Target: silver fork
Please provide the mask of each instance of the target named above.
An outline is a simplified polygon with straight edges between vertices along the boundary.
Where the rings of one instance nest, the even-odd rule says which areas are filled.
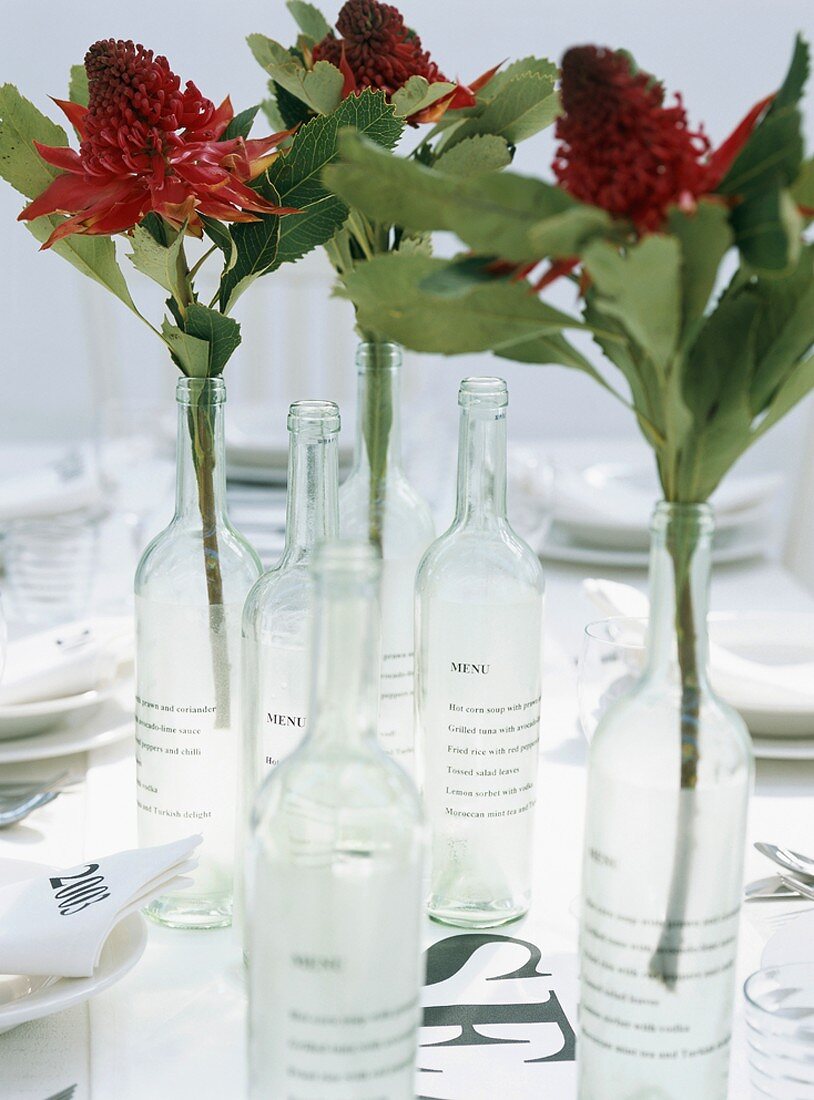
[[[0,828],[8,827],[19,822],[35,810],[51,802],[62,792],[58,789],[53,790],[68,773],[63,772],[46,782],[23,788],[15,795],[0,796]]]
[[[43,792],[52,790],[68,777],[69,771],[65,770],[45,780],[35,781],[6,781],[0,782],[0,810],[4,809],[7,804],[17,803],[23,799]]]

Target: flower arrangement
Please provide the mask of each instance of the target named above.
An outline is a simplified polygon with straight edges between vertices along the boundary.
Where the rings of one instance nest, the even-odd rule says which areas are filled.
[[[316,7],[301,0],[289,0],[287,5],[300,30],[295,44],[288,47],[257,33],[247,39],[254,56],[268,74],[271,98],[262,105],[271,125],[283,129],[300,126],[299,141],[311,132],[330,132],[334,141],[338,132],[349,127],[384,150],[394,150],[402,138],[429,124],[403,159],[412,166],[430,166],[453,184],[510,165],[516,144],[554,122],[558,108],[555,90],[556,67],[545,59],[527,58],[499,71],[499,65],[467,84],[446,77],[396,7],[374,0],[346,0],[333,27]],[[370,216],[355,203],[352,188],[339,195],[329,190],[316,170],[312,186],[322,189],[326,212],[335,211],[334,230],[324,246],[344,294],[355,272],[377,257],[388,255],[427,257],[430,252],[429,234],[395,217]],[[383,381],[362,413],[371,472],[369,528],[372,543],[381,548],[385,469],[392,397]],[[357,310],[358,329],[362,338],[376,344],[376,331]]]
[[[373,149],[357,134],[342,139],[342,161],[326,171],[327,182],[373,219],[396,219],[413,231],[449,230],[457,234],[469,251],[451,261],[419,256],[380,256],[345,281],[363,326],[420,350],[448,353],[491,350],[498,356],[528,363],[557,363],[584,371],[631,408],[654,455],[665,500],[685,504],[705,502],[741,454],[814,388],[814,245],[804,242],[803,225],[814,216],[814,161],[804,160],[799,103],[808,73],[808,47],[798,37],[787,74],[779,90],[756,103],[729,137],[715,149],[702,129],[691,127],[681,97],[669,104],[663,85],[624,53],[591,46],[572,48],[563,57],[553,183],[506,172],[453,180],[431,165],[397,160]],[[698,669],[689,570],[694,547],[679,538],[671,546],[676,586],[676,631],[681,682],[681,789],[694,791],[698,775]],[[579,315],[555,309],[539,296],[554,280],[568,278],[577,292]],[[600,369],[562,334],[570,330],[590,333],[607,360]],[[688,866],[678,852],[671,915],[679,926]]]

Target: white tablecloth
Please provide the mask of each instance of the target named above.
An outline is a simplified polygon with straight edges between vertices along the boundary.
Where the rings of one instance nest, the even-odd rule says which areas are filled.
[[[0,1035],[0,1098],[42,1100],[76,1082],[75,1100],[211,1100],[245,1096],[244,983],[239,954],[231,931],[177,932],[150,926],[146,956],[120,983],[84,1005]],[[513,937],[535,939],[547,957],[573,960],[577,940],[576,903],[579,885],[586,749],[576,718],[576,658],[584,624],[596,616],[579,591],[583,568],[548,566],[547,643],[538,802],[535,899],[530,917],[506,930]],[[133,744],[126,742],[71,761],[86,772],[86,782],[13,829],[0,832],[0,855],[64,866],[135,843],[135,794]],[[814,849],[814,762],[760,762],[748,838],[774,840],[807,852]],[[717,569],[713,586],[713,607],[718,610],[797,610],[814,607],[814,601],[777,565],[761,562]],[[757,925],[747,909],[742,928],[739,981],[758,966],[767,928]],[[747,1100],[749,1090],[743,1038],[736,1034],[730,1100]],[[771,873],[768,864],[750,848],[747,858],[748,879]],[[567,1084],[545,1089],[550,1100],[572,1100],[572,1072]],[[465,1100],[494,1100],[495,1092],[468,1091]],[[621,578],[644,584],[644,575],[628,573]],[[428,943],[441,933],[427,922]],[[503,1095],[516,1099],[507,1081]],[[31,771],[20,765],[4,771]]]

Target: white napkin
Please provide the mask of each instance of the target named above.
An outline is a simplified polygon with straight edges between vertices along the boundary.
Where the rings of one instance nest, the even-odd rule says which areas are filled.
[[[97,478],[84,474],[68,477],[55,466],[0,480],[0,522],[51,517],[78,511],[98,503],[102,497],[101,489]]]
[[[81,621],[29,635],[9,644],[5,669],[0,680],[0,706],[36,702],[79,694],[107,684],[114,678],[120,666],[132,658],[134,643],[133,621],[124,617],[110,617]]]
[[[791,706],[814,707],[814,663],[786,664],[765,664],[739,655],[711,641],[709,647],[710,673],[716,691],[738,709],[777,707],[782,710]],[[606,615],[646,619],[649,615],[649,600],[645,595],[629,585],[589,577],[583,583],[583,589],[591,601]]]
[[[180,878],[198,864],[192,854],[202,838],[197,835],[166,845],[122,852],[46,877],[28,878],[0,887],[0,973],[40,976],[87,977],[92,975],[111,929],[125,917],[158,896],[188,886],[191,880]]]

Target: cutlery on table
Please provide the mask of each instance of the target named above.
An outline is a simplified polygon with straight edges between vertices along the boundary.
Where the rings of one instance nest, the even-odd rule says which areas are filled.
[[[794,875],[814,879],[814,860],[784,847],[764,842],[757,842],[753,845],[758,851]]]
[[[776,898],[780,900],[788,898],[800,898],[800,893],[783,882],[782,876],[778,874],[748,883],[744,889],[745,900],[750,900]]]
[[[45,1099],[47,1100],[72,1100],[77,1086],[78,1085],[74,1084],[53,1095]]]
[[[47,781],[33,784],[10,784],[0,787],[0,828],[10,827],[22,820],[35,810],[51,802],[61,793],[61,789],[55,789],[68,773],[63,772]]]
[[[796,890],[800,896],[814,900],[814,885],[810,882],[805,882],[801,879],[788,875],[780,875],[781,881],[788,887]]]

